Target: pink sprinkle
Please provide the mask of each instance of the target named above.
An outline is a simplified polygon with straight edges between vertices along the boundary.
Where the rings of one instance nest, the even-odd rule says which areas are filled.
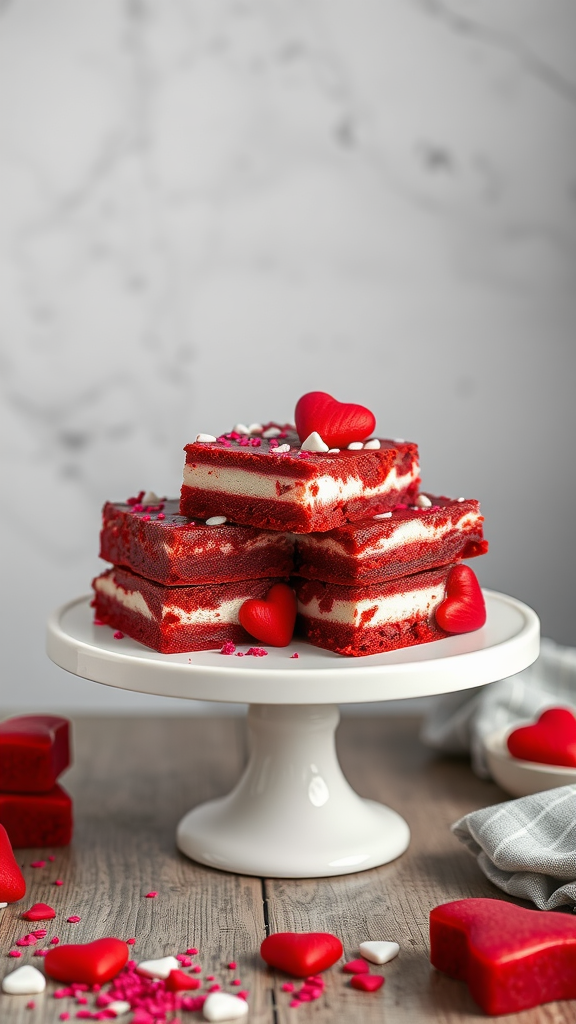
[[[269,653],[265,649],[258,647],[251,647],[245,654],[250,655],[257,657],[262,657],[267,655]]]
[[[192,972],[195,973],[201,973],[202,970],[201,965],[194,965],[196,966],[192,967]]]
[[[77,1003],[80,1005],[85,1005],[89,1002],[88,1001],[86,997],[82,996],[83,997],[77,997]]]
[[[193,947],[186,950],[186,954],[189,955],[194,955],[198,953],[198,949]]]
[[[216,984],[213,984],[208,987],[208,991],[211,992],[220,991],[221,988],[219,984],[215,983]]]
[[[206,981],[214,981],[214,975],[211,974],[206,976]]]
[[[42,868],[45,866],[46,862],[45,860],[40,860],[32,862],[30,866],[33,868]]]
[[[94,992],[100,992],[101,988],[101,985],[97,983],[93,985],[92,984],[91,991]]]
[[[240,986],[241,984],[241,980],[239,979],[235,979],[230,983],[234,986]]]
[[[41,949],[39,950],[35,950],[33,955],[35,956],[42,957],[46,956],[49,951],[45,949]]]
[[[76,1018],[79,1019],[92,1019],[92,1015],[91,1011],[87,1010],[81,1010],[76,1013]]]
[[[243,990],[237,993],[238,998],[243,998],[241,999],[247,1000],[249,994],[249,990]]]
[[[182,965],[184,967],[191,967],[192,963],[191,959],[187,956],[183,954],[177,954],[176,958]]]
[[[228,969],[235,970],[237,966],[237,963],[234,961],[230,961],[227,966],[228,966]]]
[[[235,644],[230,640],[224,641],[224,643],[220,651],[221,654],[226,655],[231,655],[235,653],[236,649]]]
[[[289,1006],[291,1008],[297,1008],[301,1005],[299,1000],[298,999],[294,999],[290,1001]]]
[[[36,1004],[35,1003],[32,999],[31,1002],[30,1000],[26,1005],[26,1009],[34,1009]]]
[[[55,855],[49,855],[48,857],[48,861],[50,862],[54,862],[56,858],[55,859]]]
[[[151,516],[147,514],[142,517],[142,521],[147,522],[148,522],[151,520]]]
[[[59,1016],[59,1020],[66,1021],[70,1019],[70,1013],[65,1011],[66,1012],[62,1012]]]
[[[158,520],[164,520],[165,518],[165,514],[162,512],[160,512],[157,517]]]
[[[124,638],[124,634],[119,630],[117,630],[113,635],[114,639],[115,639],[119,640]]]
[[[142,512],[144,508],[144,506],[139,502],[135,504],[134,503],[133,510],[135,512]]]
[[[34,935],[37,939],[43,938],[45,937],[47,933],[47,929],[37,929],[30,934]]]
[[[158,892],[156,891],[151,891],[147,893],[145,898],[154,898],[158,896]]]
[[[57,886],[61,886],[63,885],[63,881],[60,879],[56,879],[53,884]]]
[[[261,446],[261,439],[257,437],[254,437],[250,439],[250,443],[252,447],[257,447]]]
[[[35,945],[38,940],[34,934],[28,934],[15,941],[17,946],[28,946]]]
[[[66,987],[64,988],[56,989],[53,994],[53,998],[59,999],[67,997],[73,995],[73,989],[70,987]]]
[[[237,652],[236,652],[235,656],[239,657],[243,657],[245,652],[239,651]]]
[[[281,989],[282,991],[287,992],[293,992],[295,987],[293,983],[289,982],[285,982],[287,983],[282,984]]]
[[[292,658],[290,659],[297,659],[299,658],[299,654],[298,652],[294,652],[290,657]]]
[[[127,940],[126,941],[128,945],[133,945],[136,943],[136,939],[134,938],[130,938]]]
[[[51,944],[57,945],[60,941],[59,937],[58,936],[54,936],[50,941],[50,945]]]
[[[68,923],[77,923],[81,921],[80,917],[76,915],[72,915],[74,916],[70,916],[67,920]]]
[[[22,956],[22,953],[18,950],[11,950],[8,955],[14,958],[18,958]]]

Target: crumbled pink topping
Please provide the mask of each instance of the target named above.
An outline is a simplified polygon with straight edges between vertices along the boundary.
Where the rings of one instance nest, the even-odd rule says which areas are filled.
[[[226,655],[230,655],[234,654],[236,650],[236,645],[230,640],[224,641],[224,643],[220,651],[221,654]]]
[[[268,653],[266,650],[260,647],[250,647],[246,653],[247,655],[251,655],[255,657],[262,657],[267,655]]]
[[[292,658],[290,659],[297,659],[299,658],[299,654],[298,652],[294,652],[290,657]]]
[[[45,860],[36,860],[38,861],[31,862],[30,866],[33,868],[42,868],[45,866],[46,862]]]
[[[70,916],[67,920],[68,923],[77,923],[81,921],[80,917],[76,915],[72,915],[74,916]]]
[[[119,630],[117,630],[113,635],[114,639],[115,639],[119,640],[124,638],[124,633]]]

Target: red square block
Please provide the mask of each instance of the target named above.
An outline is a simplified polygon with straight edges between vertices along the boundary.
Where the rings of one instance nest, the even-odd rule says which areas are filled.
[[[53,789],[59,776],[70,764],[70,750],[69,721],[63,718],[49,715],[26,715],[12,718],[0,723],[0,790],[9,793],[45,793]]]
[[[68,793],[59,785],[55,785],[47,794],[20,794],[0,792],[0,822],[4,827],[14,848],[27,847],[43,847],[68,845],[72,836],[73,821],[72,814],[72,801]]]

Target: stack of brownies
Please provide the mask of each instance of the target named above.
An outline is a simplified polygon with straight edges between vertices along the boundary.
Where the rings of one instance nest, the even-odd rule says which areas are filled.
[[[0,824],[4,826],[13,847],[39,847],[68,845],[72,835],[72,802],[70,796],[57,781],[70,764],[69,721],[61,717],[46,715],[28,715],[11,718],[0,723]]]
[[[358,406],[344,406],[323,393],[310,393],[296,407],[296,427],[274,423],[242,425],[219,437],[203,434],[187,446],[181,500],[159,500],[150,492],[104,508],[100,555],[115,566],[94,580],[96,619],[163,653],[218,648],[223,642],[245,643],[262,637],[247,633],[239,621],[240,608],[248,601],[263,601],[274,584],[290,581],[298,601],[297,635],[317,646],[345,655],[366,655],[422,643],[482,626],[486,612],[474,573],[460,561],[486,552],[478,501],[419,494],[420,473],[417,447],[409,442],[374,438],[372,414]]]

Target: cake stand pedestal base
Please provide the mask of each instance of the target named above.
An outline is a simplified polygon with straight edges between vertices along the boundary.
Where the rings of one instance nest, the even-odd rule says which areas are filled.
[[[231,872],[272,877],[323,877],[355,872],[387,863],[402,854],[409,845],[409,827],[400,815],[385,806],[359,797],[345,779],[336,756],[335,731],[340,718],[336,705],[250,705],[248,716],[250,755],[246,771],[228,796],[205,803],[187,814],[177,828],[177,845],[184,854],[206,865]]]

